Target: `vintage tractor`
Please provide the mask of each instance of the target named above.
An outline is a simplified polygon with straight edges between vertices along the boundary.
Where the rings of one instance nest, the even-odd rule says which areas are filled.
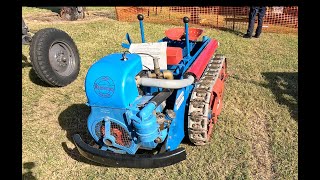
[[[74,134],[73,139],[80,154],[89,159],[107,166],[139,168],[154,168],[171,165],[186,159],[185,149],[178,146],[186,136],[195,145],[204,145],[209,142],[211,133],[221,111],[224,86],[227,75],[226,57],[215,53],[219,43],[215,40],[203,35],[202,40],[197,41],[203,31],[200,29],[188,27],[189,17],[183,17],[184,28],[173,28],[165,31],[166,37],[155,43],[146,43],[144,38],[143,15],[138,14],[142,43],[132,43],[129,34],[125,35],[129,44],[122,43],[123,48],[129,48],[129,51],[107,55],[96,62],[89,68],[85,81],[85,88],[88,101],[87,105],[92,108],[86,124],[95,144],[90,144],[83,141],[79,134]],[[165,67],[161,66],[160,48],[165,44]],[[141,48],[132,49],[133,46]],[[161,47],[156,49],[154,45]]]
[[[29,32],[29,29],[22,18],[22,45],[30,45],[30,58],[32,66],[39,78],[48,84],[52,86],[60,87],[65,86],[69,84],[74,81],[77,77],[80,69],[80,59],[77,47],[72,38],[65,32],[61,30],[54,28],[48,28],[42,29],[38,31],[33,35]]]

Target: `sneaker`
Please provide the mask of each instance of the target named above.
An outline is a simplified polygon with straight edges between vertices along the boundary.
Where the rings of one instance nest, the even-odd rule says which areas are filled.
[[[252,36],[248,34],[246,34],[242,36],[244,37],[242,38],[251,38]]]

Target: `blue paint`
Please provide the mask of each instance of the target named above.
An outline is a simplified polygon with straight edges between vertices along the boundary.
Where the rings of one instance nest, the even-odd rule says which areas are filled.
[[[166,149],[169,150],[174,150],[179,146],[185,135],[184,132],[184,123],[187,122],[187,117],[185,117],[185,112],[188,108],[189,102],[189,98],[194,87],[194,85],[191,85],[184,88],[179,89],[176,94],[174,107],[173,111],[176,113],[176,117],[171,122],[168,134],[168,139],[166,145]],[[182,92],[184,97],[179,108],[178,107],[177,99]]]
[[[156,118],[154,114],[153,116],[153,111],[156,107],[154,103],[148,103],[138,114],[139,119],[140,117],[140,121],[135,120],[133,121],[133,125],[136,130],[136,132],[138,136],[138,140],[142,142],[148,142],[152,141],[158,137],[158,129],[159,125],[156,122]]]
[[[187,58],[190,58],[190,54],[189,39],[188,24],[189,23],[185,23],[185,35],[186,33],[185,38],[186,42],[187,54]]]
[[[207,40],[208,39],[210,39],[206,36],[203,36],[202,39],[203,42]]]
[[[124,153],[135,154],[140,145],[132,140],[131,139],[131,144],[129,147],[121,146],[115,143],[115,137],[111,135],[111,129],[110,131],[111,123],[112,122],[120,126],[128,133],[130,137],[134,136],[134,133],[132,128],[131,123],[126,115],[126,109],[111,108],[103,107],[91,107],[91,112],[88,118],[87,126],[89,131],[89,132],[96,142],[100,142],[100,144],[104,146],[100,149],[104,149],[106,150],[108,149],[118,153]],[[105,132],[104,130],[105,135],[103,139],[104,141],[107,140],[111,142],[112,142],[113,146],[117,148],[122,149],[122,151],[117,150],[113,148],[108,147],[105,145],[100,141],[101,135],[101,130],[100,128],[104,121],[105,130]]]
[[[121,46],[124,48],[129,49],[130,45],[131,44],[121,43]]]
[[[100,106],[116,108],[126,108],[132,102],[136,99],[138,95],[138,91],[137,86],[135,81],[135,77],[142,69],[142,65],[140,56],[136,54],[126,54],[127,59],[126,61],[122,60],[122,53],[114,53],[116,54],[111,54],[102,58],[95,63],[89,68],[85,81],[85,88],[89,106]]]
[[[142,120],[143,121],[147,119],[148,119],[148,118],[152,113],[152,111],[156,108],[155,104],[151,102],[152,103],[148,103],[138,114],[138,118],[139,116]]]
[[[130,37],[128,33],[126,34],[126,38],[129,44],[133,43],[132,42]]]
[[[144,32],[143,21],[141,20],[139,20],[140,30],[141,35],[142,43],[145,43]]]
[[[129,33],[126,33],[126,38],[129,44],[123,43],[121,43],[121,46],[124,48],[129,49],[130,45],[131,45],[132,41],[130,37]]]

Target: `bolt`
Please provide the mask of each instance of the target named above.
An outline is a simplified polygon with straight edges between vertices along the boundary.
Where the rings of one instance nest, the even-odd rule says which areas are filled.
[[[166,112],[169,118],[174,119],[176,116],[175,112],[173,110],[169,109],[167,109]]]
[[[161,138],[157,137],[154,141],[156,143],[160,143],[161,142]]]
[[[112,146],[112,142],[108,139],[107,139],[103,141],[105,142],[104,143],[108,146]]]

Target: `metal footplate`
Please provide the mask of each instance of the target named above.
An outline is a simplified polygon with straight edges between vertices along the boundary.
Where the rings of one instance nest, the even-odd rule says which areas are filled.
[[[167,166],[174,164],[186,159],[186,152],[184,148],[179,148],[175,150],[158,154],[152,155],[154,154],[137,154],[133,155],[125,154],[120,154],[102,150],[95,148],[85,143],[81,138],[79,134],[75,134],[73,137],[76,146],[81,155],[90,160],[110,167],[116,167],[139,168],[155,168]]]
[[[189,138],[192,143],[196,145],[205,145],[209,141],[210,137],[210,133],[208,133],[209,128],[209,124],[211,124],[212,117],[209,117],[211,113],[210,101],[212,101],[212,97],[211,97],[214,86],[216,83],[220,73],[224,65],[225,61],[225,57],[222,55],[215,55],[210,61],[198,83],[195,87],[192,93],[190,100],[188,115],[188,132]]]

